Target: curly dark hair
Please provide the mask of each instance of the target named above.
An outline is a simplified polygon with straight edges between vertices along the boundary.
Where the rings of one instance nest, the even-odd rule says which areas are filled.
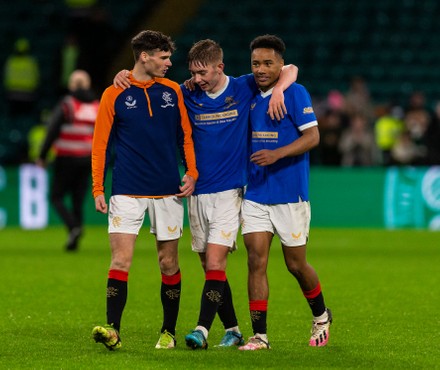
[[[255,49],[260,48],[272,49],[282,57],[286,49],[286,47],[282,39],[277,36],[268,34],[260,36],[259,36],[253,39],[250,44],[250,48],[251,52]]]

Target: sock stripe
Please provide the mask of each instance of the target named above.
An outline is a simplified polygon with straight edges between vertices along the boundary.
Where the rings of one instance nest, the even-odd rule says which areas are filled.
[[[252,301],[249,301],[249,307],[250,311],[267,311],[268,305],[268,301],[266,300],[256,300]]]
[[[321,287],[319,281],[318,284],[314,289],[307,291],[303,290],[304,297],[307,299],[312,299],[317,297],[321,292]]]
[[[108,277],[109,279],[113,279],[126,282],[128,281],[128,272],[126,271],[111,269],[110,271],[109,269]]]
[[[162,279],[162,283],[163,283],[167,285],[175,285],[181,282],[181,274],[180,269],[178,272],[172,275],[167,275],[163,274],[161,275]]]
[[[226,275],[225,271],[217,270],[207,270],[205,276],[205,280],[213,280],[222,281],[226,281]]]

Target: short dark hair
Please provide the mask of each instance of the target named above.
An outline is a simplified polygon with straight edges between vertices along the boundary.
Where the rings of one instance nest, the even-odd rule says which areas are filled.
[[[223,51],[220,45],[216,42],[210,39],[205,39],[197,42],[193,45],[188,53],[187,60],[188,63],[199,63],[205,66],[211,63],[223,62]]]
[[[277,36],[273,35],[266,34],[266,35],[259,36],[253,39],[250,44],[250,48],[251,52],[255,49],[260,48],[272,49],[282,57],[286,49],[286,47],[282,39]]]
[[[158,31],[148,30],[142,31],[132,38],[131,43],[132,48],[135,61],[139,59],[140,54],[143,52],[147,52],[148,54],[152,54],[156,50],[168,52],[169,50],[172,54],[176,48],[174,43],[170,37]]]

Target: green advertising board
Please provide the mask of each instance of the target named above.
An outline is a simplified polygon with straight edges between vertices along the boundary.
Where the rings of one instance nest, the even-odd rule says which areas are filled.
[[[440,167],[339,168],[333,167],[312,167],[310,177],[310,195],[312,210],[312,226],[323,227],[369,227],[393,229],[398,228],[411,228],[440,230]],[[43,228],[52,225],[60,224],[60,220],[49,203],[51,171],[30,164],[26,164],[18,167],[0,168],[0,228],[17,225],[27,229]],[[107,217],[95,211],[94,202],[90,193],[84,206],[86,224],[107,224]]]

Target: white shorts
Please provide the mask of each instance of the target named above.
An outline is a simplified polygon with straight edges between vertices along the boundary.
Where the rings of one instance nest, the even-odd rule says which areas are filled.
[[[242,235],[255,232],[270,232],[278,235],[282,244],[289,247],[301,246],[306,245],[308,238],[310,226],[311,214],[310,203],[306,201],[295,203],[268,205],[258,203],[247,200],[243,200],[242,209]]]
[[[182,236],[184,210],[182,200],[175,196],[160,198],[138,198],[121,195],[115,195],[110,198],[109,212],[108,219],[109,224],[108,233],[119,233],[134,234],[138,235],[139,231],[143,224],[145,213],[148,212],[150,223],[150,233],[156,235],[156,240],[163,241],[178,239]]]
[[[199,253],[206,251],[206,247],[208,243],[223,245],[227,247],[231,248],[231,252],[236,250],[236,239],[240,223],[240,211],[242,199],[242,188],[209,194],[192,195],[188,199],[189,222],[192,235],[192,250]]]

